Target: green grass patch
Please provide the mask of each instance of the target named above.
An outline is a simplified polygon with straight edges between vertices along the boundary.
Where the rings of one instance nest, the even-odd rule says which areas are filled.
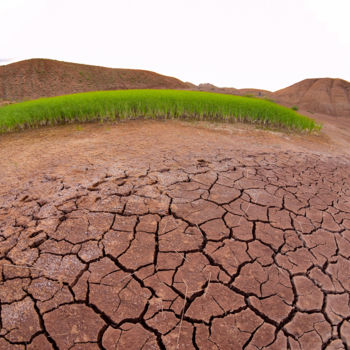
[[[115,91],[104,91],[74,94],[48,98],[43,98],[5,106],[0,108],[0,132],[5,132],[20,129],[36,127],[43,125],[52,125],[77,122],[122,120],[140,118],[165,119],[202,120],[232,122],[236,121],[254,123],[262,126],[302,131],[311,131],[320,129],[313,119],[303,116],[288,108],[261,99],[213,93],[175,90],[117,90]]]

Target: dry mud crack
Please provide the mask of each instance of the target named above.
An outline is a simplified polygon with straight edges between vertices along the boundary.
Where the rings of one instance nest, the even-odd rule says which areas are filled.
[[[14,189],[0,197],[0,224],[1,318],[0,349],[250,349],[347,349],[350,344],[350,162],[344,158],[294,152],[254,152],[233,150],[225,153],[213,150],[210,155],[186,154],[186,163],[179,160],[177,167],[153,166],[108,170],[89,182],[67,184],[63,178],[46,176],[35,179],[21,193]]]

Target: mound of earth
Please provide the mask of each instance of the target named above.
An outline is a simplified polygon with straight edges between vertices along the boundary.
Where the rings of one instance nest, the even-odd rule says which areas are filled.
[[[193,88],[192,84],[183,82],[175,78],[162,75],[152,72],[143,70],[123,69],[117,69],[95,66],[63,62],[54,60],[44,59],[32,59],[1,66],[0,67],[0,99],[4,100],[17,101],[82,92],[104,90],[129,89],[159,88],[170,89],[184,89]]]
[[[327,78],[323,78],[319,79],[307,79],[281,90],[274,92],[273,95],[276,99],[278,101],[291,105],[295,105],[301,108],[312,112],[316,112],[336,116],[343,116],[350,117],[350,83],[344,80]]]
[[[0,157],[1,167],[11,180],[0,196],[0,247],[1,349],[216,349],[294,349],[348,349],[350,345],[350,258],[350,157],[345,155],[334,155],[293,145],[279,149],[281,139],[268,134],[234,135],[175,123],[136,122],[110,126],[88,126],[86,131],[73,130],[70,126],[23,133],[21,139],[12,134],[4,138],[0,152],[18,151],[13,157]]]
[[[197,90],[209,92],[211,92],[229,94],[241,96],[252,96],[262,98],[272,98],[273,93],[267,90],[248,88],[240,89],[225,87],[221,88],[209,83],[198,84]]]

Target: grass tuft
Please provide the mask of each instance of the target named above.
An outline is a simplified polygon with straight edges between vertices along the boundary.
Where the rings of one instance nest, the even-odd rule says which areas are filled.
[[[313,119],[303,116],[288,108],[261,99],[204,92],[169,90],[117,90],[82,93],[39,99],[5,106],[0,108],[0,132],[4,132],[47,125],[94,121],[109,121],[142,118],[200,120],[232,122],[236,121],[253,123],[269,127],[303,131],[319,130],[321,126],[316,124]]]

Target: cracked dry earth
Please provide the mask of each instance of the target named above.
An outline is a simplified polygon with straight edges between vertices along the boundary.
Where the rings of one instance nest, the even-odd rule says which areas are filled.
[[[162,158],[157,162],[139,159],[136,166],[102,167],[83,181],[67,180],[65,176],[39,175],[20,190],[10,189],[0,197],[1,349],[226,349],[329,349],[347,349],[350,344],[350,163],[348,158],[307,152],[250,150],[216,147],[212,142],[211,148],[180,153],[171,163]]]

